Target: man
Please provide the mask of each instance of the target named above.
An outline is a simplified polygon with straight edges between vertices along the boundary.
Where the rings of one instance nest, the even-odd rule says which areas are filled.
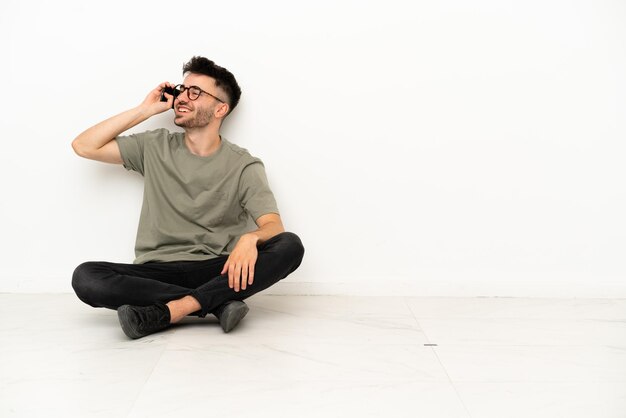
[[[305,249],[297,235],[285,231],[261,161],[219,135],[222,120],[237,106],[241,92],[233,74],[204,57],[193,57],[183,68],[184,82],[176,87],[167,81],[152,90],[140,105],[89,128],[73,141],[72,147],[79,156],[102,162],[120,164],[145,176],[144,196],[135,249],[136,258],[133,264],[102,262],[86,262],[77,267],[73,275],[72,285],[78,297],[90,306],[116,309],[122,329],[129,338],[138,338],[165,329],[188,315],[204,316],[213,312],[225,332],[230,332],[249,311],[243,299],[269,287],[293,272],[300,264]],[[153,116],[173,108],[175,115],[174,123],[185,131],[171,133],[163,129],[125,136],[120,134]],[[257,230],[250,226],[249,219],[255,220]]]

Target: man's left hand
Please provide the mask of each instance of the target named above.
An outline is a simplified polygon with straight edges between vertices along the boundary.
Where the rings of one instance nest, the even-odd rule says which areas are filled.
[[[258,239],[255,235],[249,234],[243,234],[240,238],[227,260],[220,275],[228,272],[228,280],[229,288],[234,288],[235,292],[246,289],[247,285],[252,285],[254,278],[254,269],[258,254],[257,245]]]

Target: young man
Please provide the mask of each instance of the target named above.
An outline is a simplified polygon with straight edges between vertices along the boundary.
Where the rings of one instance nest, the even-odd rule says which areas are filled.
[[[153,90],[140,105],[89,128],[73,141],[72,147],[79,156],[97,161],[120,164],[145,176],[144,196],[135,249],[136,258],[133,264],[102,262],[86,262],[77,267],[73,275],[72,285],[78,297],[90,306],[116,309],[122,329],[129,338],[139,338],[166,328],[191,314],[203,317],[210,312],[217,316],[224,331],[231,331],[249,310],[242,300],[271,286],[291,273],[300,265],[304,251],[301,241],[295,234],[284,231],[274,197],[268,185],[262,161],[219,135],[222,120],[237,106],[241,92],[233,74],[204,57],[193,57],[183,68],[184,82],[177,87],[165,81]],[[163,129],[125,136],[120,134],[153,116],[173,108],[175,113],[174,123],[185,131],[171,133]],[[258,228],[250,227],[249,219],[254,220]]]

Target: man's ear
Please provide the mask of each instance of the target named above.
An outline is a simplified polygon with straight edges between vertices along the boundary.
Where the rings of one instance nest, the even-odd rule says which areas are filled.
[[[215,117],[219,118],[223,118],[227,115],[229,110],[229,105],[226,103],[224,103],[222,104],[216,108],[215,113]]]

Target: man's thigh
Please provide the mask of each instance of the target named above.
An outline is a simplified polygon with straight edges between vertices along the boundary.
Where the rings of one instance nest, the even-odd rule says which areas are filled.
[[[155,280],[165,283],[179,285],[184,287],[193,288],[197,287],[209,281],[219,275],[227,259],[227,255],[215,259],[195,261],[155,262],[150,262],[142,264],[131,264],[107,262],[100,262],[90,263],[93,269],[111,272],[125,276],[130,276]]]
[[[178,262],[179,275],[174,283],[190,288],[196,288],[220,276],[222,270],[229,256],[221,256],[208,260],[196,261]]]

